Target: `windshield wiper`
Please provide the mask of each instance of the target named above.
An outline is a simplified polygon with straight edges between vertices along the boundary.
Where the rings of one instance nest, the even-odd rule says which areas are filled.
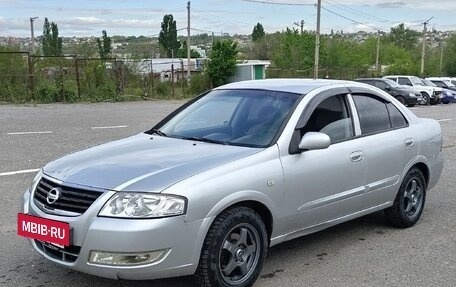
[[[191,136],[187,137],[183,136],[185,137],[179,137],[182,139],[186,140],[190,140],[204,142],[210,143],[221,144],[226,145],[227,143],[222,141],[214,140],[202,137]]]
[[[166,137],[167,136],[166,133],[165,133],[158,129],[153,129],[152,128],[151,133],[154,133],[160,136]]]

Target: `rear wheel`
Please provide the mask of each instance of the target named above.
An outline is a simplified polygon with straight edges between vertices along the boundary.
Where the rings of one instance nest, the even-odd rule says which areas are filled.
[[[419,219],[424,208],[426,193],[426,182],[423,174],[418,168],[412,168],[407,174],[402,183],[393,205],[389,208],[385,210],[386,217],[389,222],[396,227],[405,228],[413,226]]]
[[[261,218],[256,212],[249,208],[245,207],[236,207],[228,210],[219,215],[212,225],[205,239],[202,250],[199,265],[195,274],[201,286],[208,287],[222,286],[223,287],[252,286],[260,274],[266,256],[268,239],[265,226]]]

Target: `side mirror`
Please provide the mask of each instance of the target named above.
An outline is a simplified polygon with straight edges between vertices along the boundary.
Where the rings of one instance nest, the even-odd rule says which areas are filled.
[[[414,86],[410,83],[407,83],[408,86]]]
[[[386,86],[385,89],[385,91],[390,91],[391,89],[391,87],[390,86]]]
[[[302,150],[314,150],[325,149],[329,147],[331,143],[331,141],[330,137],[326,134],[318,132],[307,132],[302,138],[299,144],[299,149]]]

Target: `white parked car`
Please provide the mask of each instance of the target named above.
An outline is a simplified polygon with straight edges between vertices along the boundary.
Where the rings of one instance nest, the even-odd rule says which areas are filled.
[[[422,104],[429,104],[434,105],[440,103],[443,95],[443,89],[437,87],[433,87],[425,85],[421,80],[421,79],[415,76],[397,75],[387,75],[382,78],[390,79],[396,82],[401,85],[414,87],[415,89],[423,95],[423,99]]]

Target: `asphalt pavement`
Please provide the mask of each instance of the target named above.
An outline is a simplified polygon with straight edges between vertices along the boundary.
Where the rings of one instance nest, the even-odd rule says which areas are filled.
[[[255,286],[442,286],[455,287],[456,281],[456,104],[411,108],[419,116],[440,120],[444,136],[445,168],[438,185],[428,193],[426,206],[421,219],[413,228],[405,229],[392,228],[386,224],[381,211],[314,234],[293,240],[271,248],[261,275]],[[184,103],[179,101],[150,101],[142,102],[87,104],[56,104],[32,106],[0,105],[0,200],[0,286],[152,286],[194,286],[190,277],[148,281],[117,281],[74,272],[48,262],[35,252],[25,239],[17,236],[16,218],[20,208],[20,198],[34,176],[35,170],[52,160],[71,152],[141,132],[148,129],[173,110]]]

